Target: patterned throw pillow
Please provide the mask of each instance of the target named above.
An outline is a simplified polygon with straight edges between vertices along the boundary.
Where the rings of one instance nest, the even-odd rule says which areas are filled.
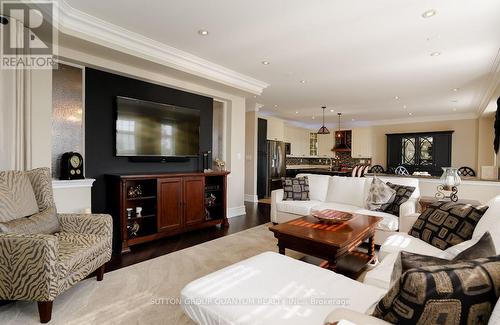
[[[26,173],[21,171],[0,171],[0,222],[7,222],[16,219],[32,215],[39,211],[34,191],[29,179]]]
[[[432,266],[412,269],[405,273],[379,302],[374,312],[373,316],[395,324],[487,324],[500,293],[500,256],[482,258],[445,266]]]
[[[471,239],[475,227],[488,208],[487,206],[475,206],[468,204],[449,202],[445,202],[439,201],[429,206],[418,218],[409,232],[411,236],[418,238],[438,248],[443,250],[467,240]]]
[[[391,205],[395,199],[396,191],[389,186],[384,182],[377,177],[374,177],[367,197],[366,203],[369,210],[376,211],[385,211],[389,205]]]
[[[309,200],[309,186],[308,179],[305,175],[305,177],[290,178],[290,177],[283,178],[282,181],[284,191],[284,195],[283,200],[288,200],[305,201]]]
[[[475,244],[461,252],[451,260],[426,255],[422,255],[405,251],[401,251],[395,263],[391,277],[391,286],[407,271],[414,268],[424,267],[429,266],[446,265],[474,259],[488,257],[497,255],[493,240],[489,232],[486,232]]]
[[[399,217],[399,215],[400,205],[407,201],[415,190],[415,187],[409,186],[400,185],[387,182],[387,185],[391,188],[396,191],[395,199],[394,200],[384,211]]]

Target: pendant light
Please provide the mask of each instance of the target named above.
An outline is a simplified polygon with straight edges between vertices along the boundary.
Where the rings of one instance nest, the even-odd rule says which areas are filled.
[[[325,112],[326,106],[322,106],[323,112],[323,123],[322,127],[318,130],[317,134],[326,135],[331,133],[325,125]]]
[[[340,111],[338,114],[337,112],[338,118],[338,128],[337,137],[340,138],[342,137],[341,126],[341,118],[342,114]]]

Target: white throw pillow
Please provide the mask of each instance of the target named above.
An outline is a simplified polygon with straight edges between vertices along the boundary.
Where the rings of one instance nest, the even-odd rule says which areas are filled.
[[[485,232],[489,231],[495,244],[496,250],[498,254],[500,251],[500,228],[498,225],[500,221],[500,195],[488,201],[488,208],[477,224],[474,230],[473,234],[473,238],[480,238]]]
[[[370,188],[366,201],[366,206],[369,210],[376,211],[385,211],[385,208],[389,206],[395,199],[396,191],[389,186],[384,182],[378,178],[374,177],[372,182]]]
[[[309,184],[309,199],[312,200],[320,201],[324,202],[327,194],[328,189],[328,185],[331,177],[327,175],[303,174],[299,174],[295,177],[302,177],[307,176]]]
[[[326,199],[327,202],[333,202],[347,204],[359,207],[365,207],[365,188],[366,178],[350,177],[341,177],[335,176],[331,178]]]

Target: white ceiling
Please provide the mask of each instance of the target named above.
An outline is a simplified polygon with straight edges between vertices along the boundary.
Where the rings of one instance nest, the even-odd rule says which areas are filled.
[[[376,0],[307,0],[219,0],[215,1],[189,0],[144,0],[139,2],[130,0],[68,0],[69,5],[86,13],[129,30],[270,84],[261,97],[250,98],[251,106],[255,102],[264,105],[261,109],[264,113],[298,121],[310,127],[317,127],[321,119],[321,105],[326,105],[329,125],[336,122],[336,111],[342,111],[346,121],[367,122],[451,115],[458,117],[476,114],[489,90],[496,88],[500,43],[500,1],[496,0]],[[429,8],[438,11],[434,17],[425,19],[420,15]],[[201,29],[209,30],[209,35],[204,37],[196,32]],[[433,57],[430,53],[438,51],[442,55]],[[260,64],[264,60],[270,61],[269,65]]]

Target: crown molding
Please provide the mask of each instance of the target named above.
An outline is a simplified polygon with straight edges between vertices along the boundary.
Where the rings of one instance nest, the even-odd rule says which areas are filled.
[[[262,94],[263,90],[270,85],[267,83],[226,68],[191,54],[110,23],[71,7],[65,0],[59,0],[56,6],[58,10],[57,21],[59,30],[63,33],[73,36],[144,59],[148,60],[191,74],[201,77],[247,92],[258,95]]]
[[[430,116],[414,116],[405,118],[380,120],[368,121],[342,122],[342,129],[346,129],[360,127],[380,126],[401,124],[420,123],[444,121],[477,119],[479,117],[474,113],[463,113],[461,114],[440,115]],[[287,124],[296,127],[312,130],[316,130],[319,128],[320,124],[309,123],[288,119],[276,116],[268,112],[260,112],[259,115],[264,116],[270,116],[281,119]]]
[[[477,111],[478,115],[482,115],[492,100],[496,102],[496,98],[491,98],[495,95],[495,91],[496,91],[500,84],[500,48],[499,48],[495,57],[493,61],[492,66],[490,70],[490,74],[489,78],[485,82],[485,90],[482,96],[478,96],[476,103]]]

